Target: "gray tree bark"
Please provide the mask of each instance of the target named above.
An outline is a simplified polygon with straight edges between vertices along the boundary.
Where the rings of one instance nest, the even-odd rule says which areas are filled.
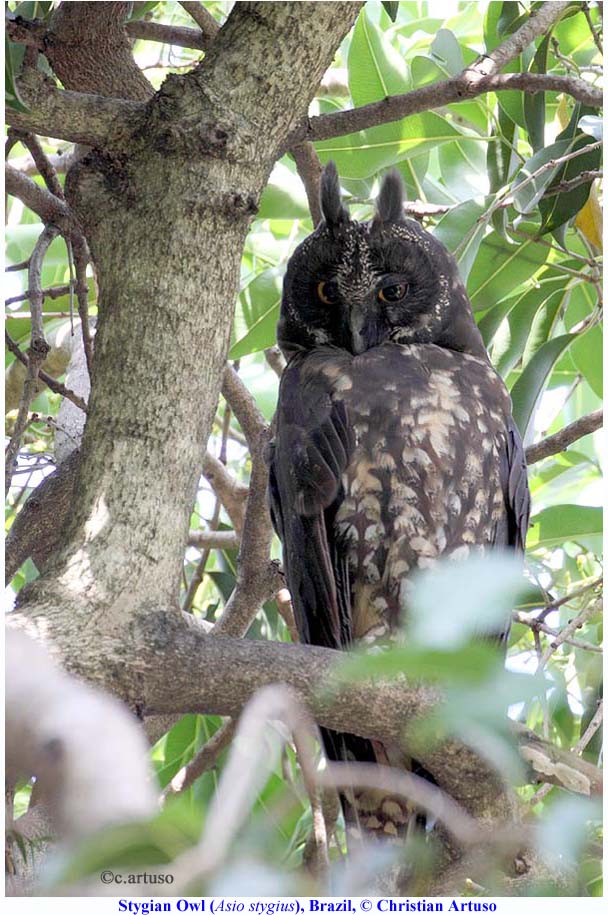
[[[148,675],[157,679],[152,646],[165,629],[161,607],[179,619],[177,595],[188,526],[226,357],[244,239],[270,171],[291,130],[306,115],[308,104],[340,41],[358,15],[359,3],[238,3],[202,63],[185,76],[171,76],[131,122],[131,134],[119,155],[95,147],[72,167],[66,179],[66,195],[85,232],[96,267],[100,302],[89,412],[73,500],[61,546],[38,581],[22,592],[14,621],[48,642],[67,668],[118,693],[135,705],[145,705]],[[139,70],[135,76],[126,41],[120,38],[126,3],[74,3],[61,5],[53,16],[51,61],[67,89],[141,100],[147,93]]]

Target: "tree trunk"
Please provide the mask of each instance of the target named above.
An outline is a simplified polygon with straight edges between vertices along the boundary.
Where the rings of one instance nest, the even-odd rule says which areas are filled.
[[[238,3],[203,62],[186,76],[171,76],[134,120],[130,145],[119,155],[95,148],[73,166],[66,180],[67,199],[79,218],[91,249],[99,284],[99,309],[90,404],[72,508],[60,549],[38,580],[21,593],[14,621],[48,641],[66,667],[138,704],[144,699],[136,633],[155,633],[166,611],[179,615],[177,597],[189,522],[225,364],[244,240],[269,174],[292,128],[301,120],[336,47],[357,16],[359,3]],[[81,15],[58,17],[55,53],[72,53],[59,37],[67,21],[71,37],[78,25],[90,36],[96,14],[124,16],[124,4],[69,4]],[[91,92],[90,71],[79,61],[76,71]],[[132,94],[142,98],[140,81]]]

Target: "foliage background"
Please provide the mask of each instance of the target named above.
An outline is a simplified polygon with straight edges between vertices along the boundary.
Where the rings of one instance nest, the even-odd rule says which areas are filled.
[[[516,419],[528,445],[602,406],[601,267],[601,177],[570,187],[581,171],[599,172],[601,125],[596,113],[554,92],[527,96],[515,91],[489,95],[315,145],[321,161],[335,160],[353,217],[369,218],[380,175],[390,166],[398,167],[419,217],[455,254],[491,358],[511,391]],[[509,669],[528,675],[544,667],[544,685],[511,702],[511,714],[560,747],[577,748],[602,699],[601,610],[597,597],[601,583],[601,457],[597,432],[529,468],[534,510],[527,552],[528,590],[519,598],[509,649]],[[312,106],[314,114],[362,105],[453,75],[520,25],[530,4],[500,3],[368,2],[340,49],[329,77]],[[267,420],[273,417],[279,378],[270,366],[283,272],[292,250],[313,229],[304,188],[290,154],[276,165],[246,243],[230,355]],[[232,873],[230,893],[242,892],[251,876],[246,860],[255,856],[259,886],[267,879],[274,892],[287,891],[286,873],[301,862],[311,818],[295,754],[288,746],[256,798],[252,816],[238,843],[241,875]],[[532,47],[507,69],[581,75],[595,84],[600,75],[599,33],[602,25],[597,5],[572,4],[572,10],[536,48]],[[227,550],[189,547],[184,559],[182,599],[193,613],[213,621],[234,587],[238,544]],[[53,467],[54,421],[61,397],[43,389],[31,407],[39,415],[29,425],[8,500],[7,530],[30,492]],[[167,805],[162,824],[134,842],[167,860],[204,818],[222,771],[225,753],[215,768]],[[163,789],[221,725],[217,717],[186,715],[151,751]],[[578,855],[588,810],[565,802],[560,791],[529,786],[520,790],[530,812],[548,824],[546,834],[564,838],[558,854]],[[242,431],[222,400],[209,448],[244,485],[251,468]],[[195,51],[140,40],[135,43],[135,58],[157,88],[169,72],[180,72],[200,57]],[[37,217],[12,197],[8,209],[8,264],[26,261],[41,230]],[[203,477],[191,521],[191,531],[232,530],[231,521]],[[597,825],[592,827],[577,880],[578,893],[601,894]],[[46,257],[41,280],[45,288],[66,285],[71,278],[65,243],[57,238]],[[252,625],[247,637],[289,641],[288,627],[272,601]],[[45,328],[50,339],[59,338],[69,327],[70,295],[45,300]],[[134,16],[175,24],[192,25],[178,3],[134,3]],[[27,300],[7,306],[7,332],[25,348],[31,331]],[[584,621],[572,642],[563,642],[540,664],[557,631],[579,613]],[[12,595],[38,574],[29,559],[9,584]],[[27,18],[48,15],[51,3],[8,4]],[[14,271],[7,275],[7,296],[25,293],[25,272]],[[579,750],[590,762],[600,761],[600,729]],[[204,6],[222,23],[232,4],[214,1]],[[46,140],[46,153],[70,152],[70,145]],[[463,676],[457,649],[446,679]],[[8,156],[13,165],[24,165],[23,149],[15,145]],[[467,683],[477,703],[489,682]],[[549,166],[552,160],[590,148],[564,165]],[[109,854],[126,865],[125,850],[111,844]],[[95,314],[95,281],[89,276],[91,312]],[[260,848],[265,845],[269,873],[260,868]],[[25,810],[30,788],[24,786],[18,801]],[[93,856],[99,865],[99,843]]]

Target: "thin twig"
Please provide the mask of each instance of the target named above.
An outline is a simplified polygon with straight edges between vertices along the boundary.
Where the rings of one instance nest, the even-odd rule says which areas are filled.
[[[238,549],[240,543],[240,539],[236,531],[214,530],[190,530],[188,537],[188,545],[196,547],[200,549],[218,549],[222,550],[231,549]]]
[[[50,390],[68,399],[84,412],[88,413],[88,408],[87,404],[80,396],[40,368],[38,374],[39,380],[43,382]],[[9,350],[21,363],[27,367],[28,363],[28,359],[16,343],[5,330],[5,341]]]
[[[601,409],[576,420],[558,432],[537,443],[530,445],[526,450],[526,461],[529,466],[547,457],[565,451],[572,443],[602,427],[603,421],[603,412]]]
[[[49,287],[42,290],[43,298],[57,299],[69,293],[70,289],[70,285]],[[24,293],[13,296],[5,300],[5,306],[7,307],[18,302],[26,300],[30,298],[30,291],[26,290]],[[42,317],[47,317],[49,313],[45,313]]]
[[[134,39],[138,39],[203,51],[208,48],[209,42],[199,29],[160,23],[141,19],[127,22],[125,26],[127,34]]]
[[[40,367],[49,352],[50,348],[45,336],[42,318],[43,292],[40,279],[43,261],[50,245],[60,232],[55,225],[46,225],[38,239],[30,259],[28,280],[32,315],[31,322],[31,339],[27,362],[27,372],[12,437],[6,450],[5,485],[5,493],[9,492],[12,476],[15,468],[23,434],[28,425],[29,409],[31,404],[38,392],[38,378]]]
[[[543,632],[555,639],[560,632],[550,627],[541,620],[534,618],[528,618],[520,612],[514,611],[512,615],[513,621],[529,627],[532,631],[535,637],[535,649],[536,647],[536,638],[539,632]],[[602,647],[585,641],[573,638],[566,638],[564,642],[580,649],[598,653],[602,653]],[[537,651],[538,658],[542,657],[542,651]]]
[[[538,671],[542,670],[551,656],[563,642],[565,642],[576,630],[581,628],[594,613],[601,609],[601,601],[592,601],[589,605],[585,607],[558,633],[556,637],[545,650],[539,662]]]
[[[24,144],[30,153],[37,169],[50,193],[59,199],[65,202],[65,197],[63,189],[58,179],[57,172],[52,163],[45,153],[37,137],[32,133],[15,128],[11,128],[11,133],[18,138],[18,140]]]
[[[602,724],[603,716],[603,698],[599,702],[596,712],[589,723],[584,733],[574,747],[572,752],[576,754],[581,754]]]
[[[568,192],[578,187],[591,182],[594,180],[603,178],[603,170],[587,170],[581,172],[575,177],[571,179],[562,181],[544,192],[544,197],[547,198]]]
[[[207,47],[214,40],[220,30],[220,26],[215,19],[204,7],[201,2],[180,2],[180,6],[186,11],[197,24],[207,43]]]
[[[214,768],[220,755],[232,740],[236,729],[236,723],[231,719],[227,719],[212,736],[199,750],[190,762],[179,770],[164,790],[163,797],[178,794],[186,790],[200,777],[206,772]]]
[[[592,21],[589,5],[586,1],[582,5],[582,9],[586,19],[594,42],[600,53],[603,55],[603,44],[598,31],[596,29]]]
[[[90,253],[84,236],[79,232],[73,232],[71,238],[73,250],[76,281],[75,288],[81,325],[82,338],[89,378],[92,378],[93,353],[93,347],[88,308],[88,286],[86,274],[87,265],[90,260]]]

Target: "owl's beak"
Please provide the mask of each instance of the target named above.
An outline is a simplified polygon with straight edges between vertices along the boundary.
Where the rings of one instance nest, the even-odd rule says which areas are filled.
[[[369,346],[367,336],[364,332],[367,319],[366,309],[363,303],[357,303],[352,306],[350,316],[351,348],[354,355],[362,354]]]

